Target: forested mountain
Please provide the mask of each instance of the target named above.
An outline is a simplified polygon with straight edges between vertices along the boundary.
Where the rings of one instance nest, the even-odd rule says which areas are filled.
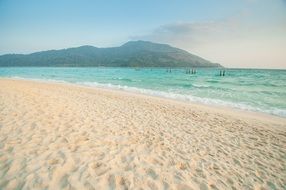
[[[47,66],[80,67],[95,66],[118,67],[221,67],[221,65],[213,63],[200,57],[178,48],[172,47],[170,45],[154,43],[145,41],[130,41],[119,47],[103,48],[99,48],[91,46],[83,46],[59,50],[54,50],[44,51],[28,54],[8,54],[0,56],[0,66]]]

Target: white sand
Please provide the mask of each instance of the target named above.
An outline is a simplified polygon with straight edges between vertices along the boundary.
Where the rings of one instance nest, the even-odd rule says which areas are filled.
[[[109,90],[95,89],[59,84],[50,84],[27,81],[0,79],[0,189],[128,189],[269,189],[282,189],[286,187],[286,119],[269,116],[241,112],[228,109],[221,109],[128,93]]]

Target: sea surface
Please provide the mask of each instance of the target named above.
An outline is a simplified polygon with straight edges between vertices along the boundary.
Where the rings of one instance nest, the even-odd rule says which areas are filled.
[[[116,89],[140,93],[185,101],[198,102],[206,104],[227,106],[250,111],[262,112],[282,117],[286,117],[286,70],[241,69],[226,69],[225,76],[220,76],[220,69],[197,69],[196,74],[186,74],[186,69],[172,69],[168,73],[166,68],[106,68],[102,67],[90,68],[58,68],[28,67],[0,68],[0,69],[0,77],[50,81],[64,83],[71,83],[93,87],[100,87]]]

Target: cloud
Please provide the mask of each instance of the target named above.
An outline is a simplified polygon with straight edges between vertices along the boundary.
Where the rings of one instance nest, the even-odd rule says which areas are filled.
[[[272,37],[268,34],[274,31],[282,32],[286,32],[286,25],[276,26],[271,26],[271,23],[264,27],[263,24],[257,22],[255,23],[248,20],[252,15],[246,11],[227,19],[214,21],[200,22],[179,22],[166,24],[158,27],[148,34],[139,36],[132,36],[131,39],[141,39],[153,41],[164,42],[170,42],[173,44],[177,44],[181,46],[186,46],[188,49],[193,48],[220,43],[249,39],[260,36],[265,36]]]
[[[282,50],[286,48],[286,39],[285,35],[286,31],[286,25],[279,21],[265,23],[252,20],[252,15],[246,11],[236,16],[224,20],[201,22],[179,22],[166,24],[154,29],[151,33],[144,35],[130,37],[133,39],[140,39],[163,43],[167,43],[186,50],[193,53],[197,54],[214,62],[218,62],[231,67],[243,67],[286,68],[286,57]],[[273,66],[272,62],[275,62]]]
[[[196,46],[214,39],[218,40],[222,40],[226,37],[230,38],[231,36],[234,37],[237,35],[235,33],[236,23],[226,22],[206,22],[204,23],[175,23],[166,25],[161,27],[157,30],[154,32],[153,37],[160,39],[169,38],[180,41],[184,42],[188,41],[191,42],[191,46],[195,47]]]

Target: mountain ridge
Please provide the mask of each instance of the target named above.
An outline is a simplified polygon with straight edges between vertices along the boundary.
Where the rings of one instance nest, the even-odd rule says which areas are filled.
[[[130,41],[118,47],[114,47],[100,48],[88,45],[63,49],[41,51],[28,54],[6,54],[0,56],[0,67],[27,66],[44,66],[51,67],[49,66],[62,67],[82,67],[95,66],[118,67],[223,67],[217,63],[213,63],[205,59],[181,49],[166,44],[162,44],[138,40],[140,41]]]

